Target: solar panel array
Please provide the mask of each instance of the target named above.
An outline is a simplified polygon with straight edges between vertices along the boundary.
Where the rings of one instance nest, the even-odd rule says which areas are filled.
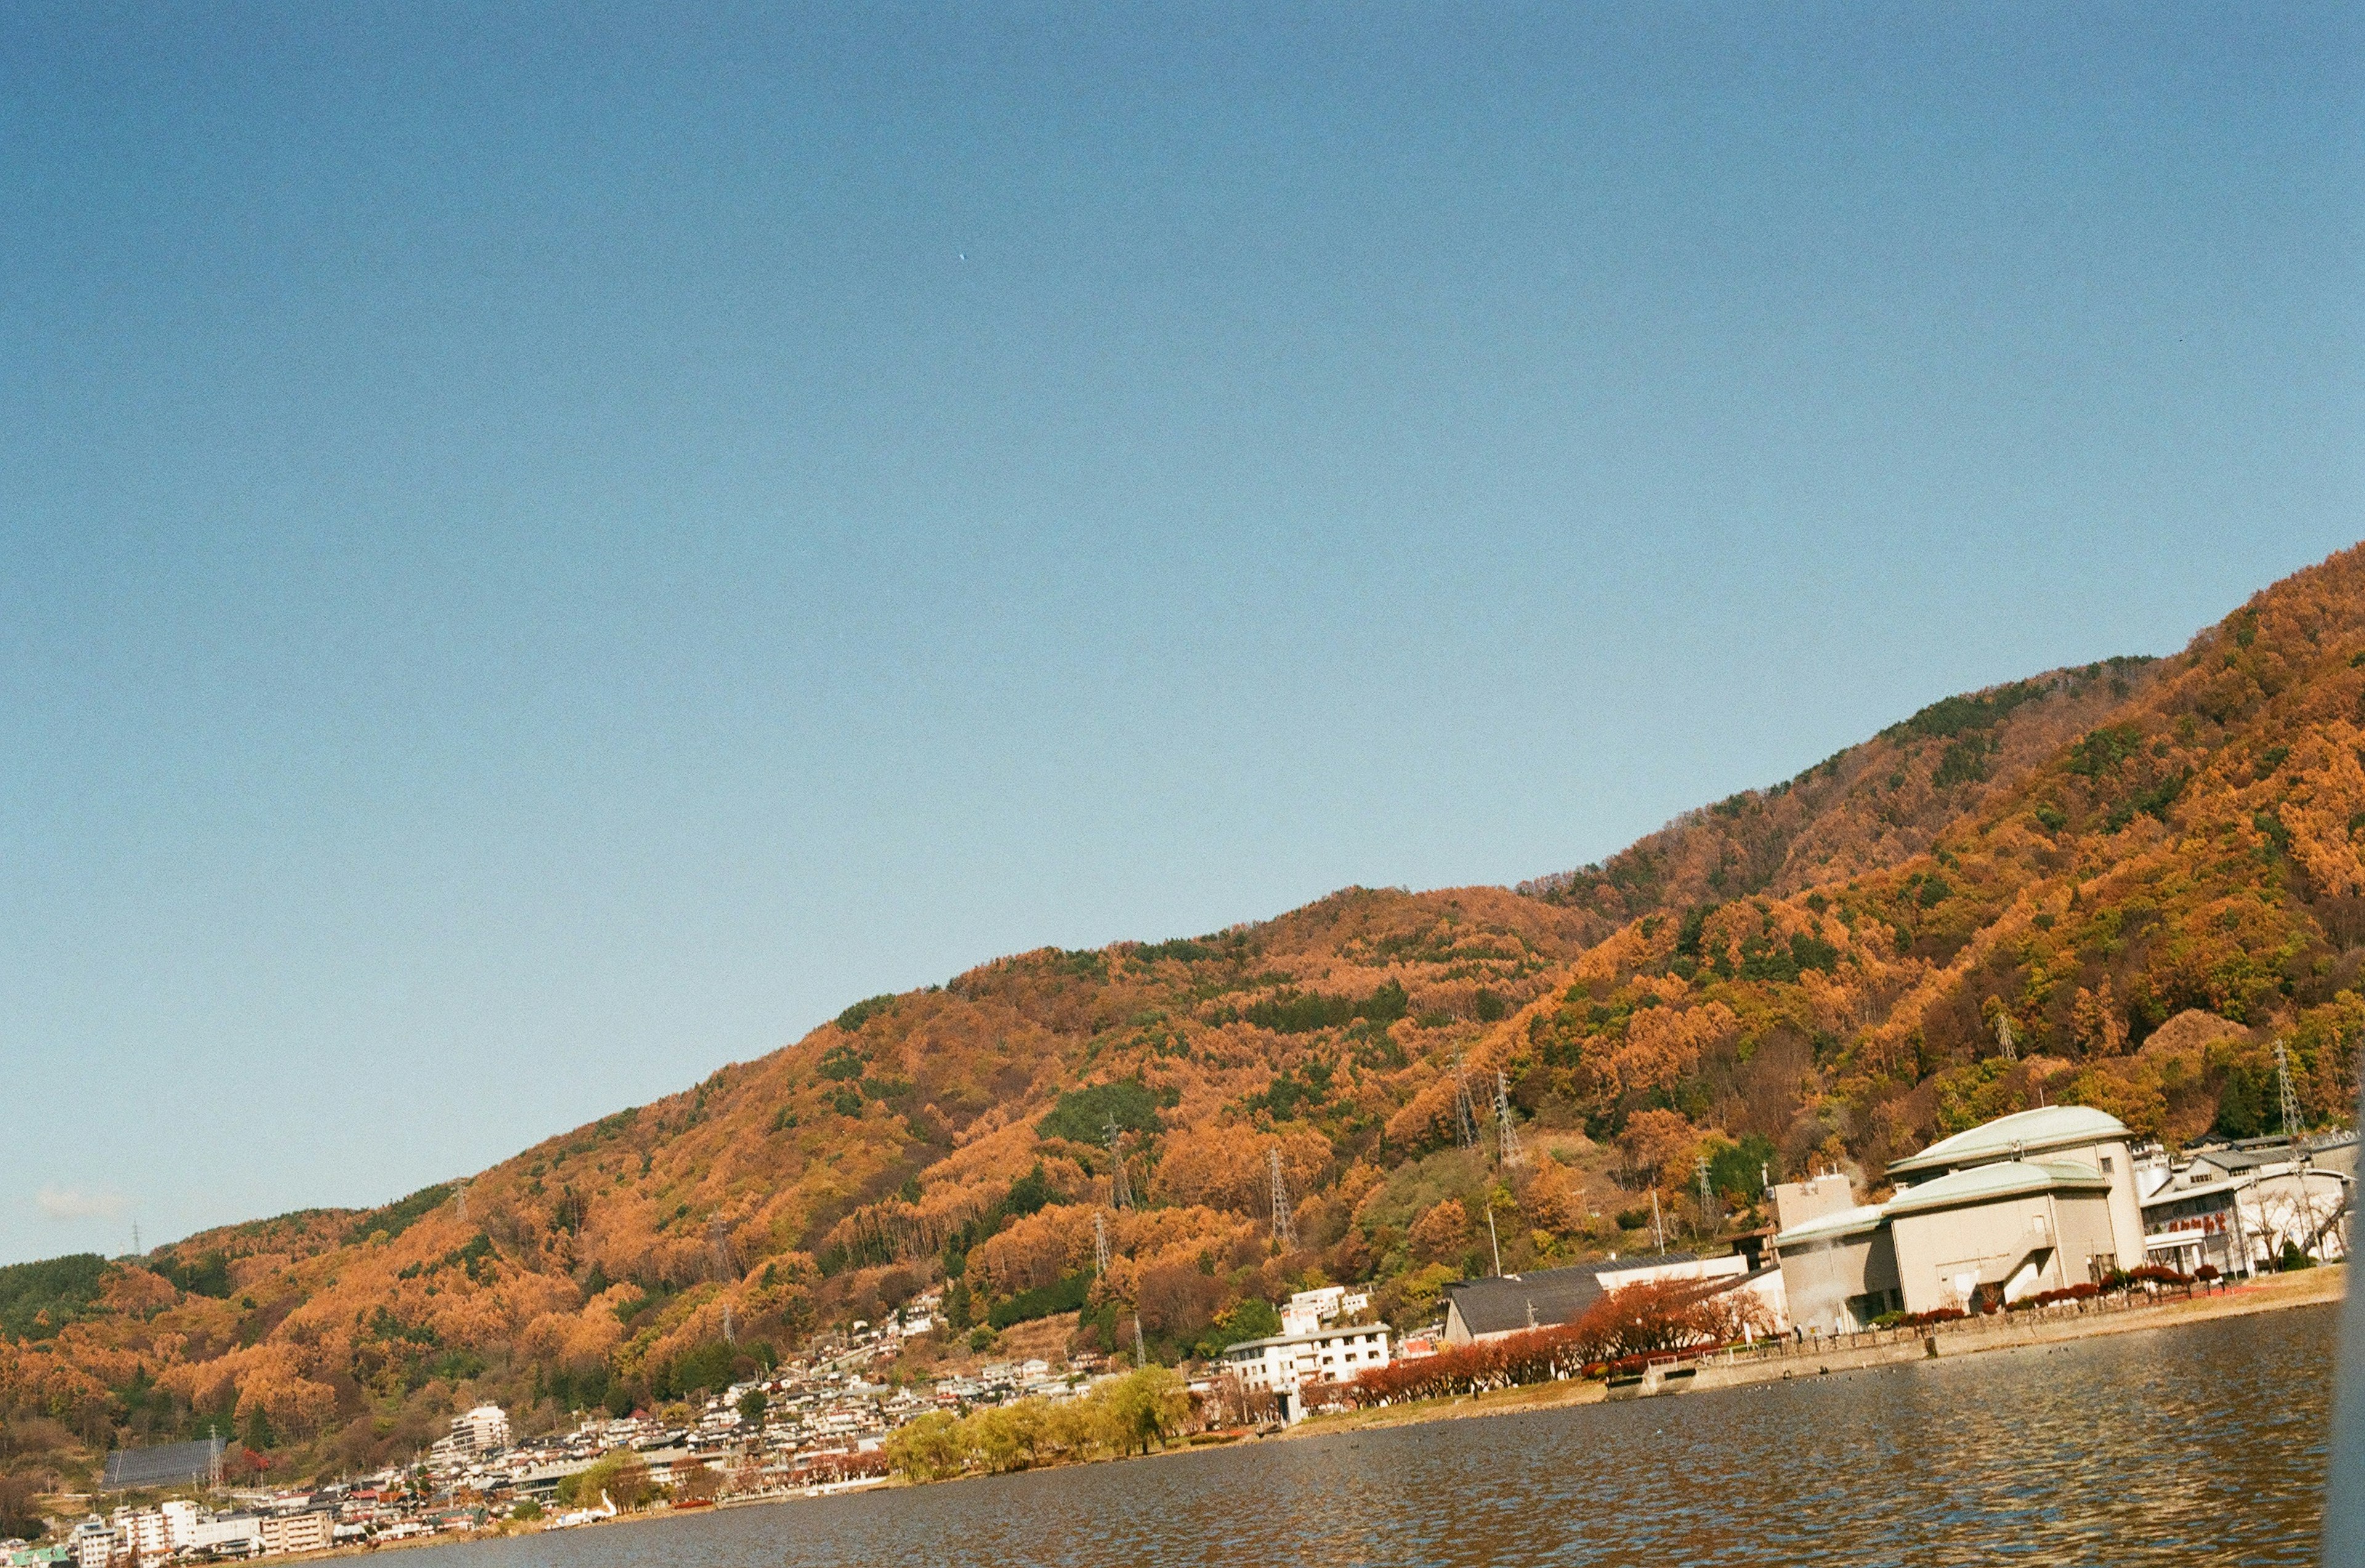
[[[225,1445],[219,1437],[207,1439],[110,1451],[106,1457],[103,1486],[108,1490],[179,1484],[207,1478]]]

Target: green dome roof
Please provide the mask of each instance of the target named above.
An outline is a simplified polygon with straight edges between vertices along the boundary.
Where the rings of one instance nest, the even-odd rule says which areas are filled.
[[[2009,1114],[1935,1143],[1919,1153],[1889,1164],[1890,1174],[1963,1168],[2103,1141],[2129,1139],[2128,1128],[2110,1114],[2087,1106],[2048,1106]]]
[[[2108,1192],[2112,1183],[2093,1168],[2072,1161],[2034,1162],[2007,1160],[1965,1170],[1900,1191],[1883,1206],[1889,1217],[2053,1191]]]
[[[1882,1205],[1866,1205],[1849,1208],[1817,1216],[1779,1233],[1772,1240],[1775,1249],[1844,1238],[1877,1229],[1886,1217]]]

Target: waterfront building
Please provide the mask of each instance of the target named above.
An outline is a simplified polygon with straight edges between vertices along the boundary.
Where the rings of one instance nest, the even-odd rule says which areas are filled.
[[[1787,1223],[1774,1238],[1792,1323],[1821,1332],[1855,1332],[1886,1313],[1970,1310],[2093,1281],[2113,1269],[2139,1267],[2146,1256],[2145,1222],[2128,1130],[2114,1117],[2090,1107],[2058,1106],[2017,1113],[1956,1134],[1888,1167],[1897,1190],[1884,1204],[1839,1205],[1828,1177],[1810,1193],[1776,1193]]]
[[[1242,1342],[1227,1347],[1222,1357],[1223,1369],[1238,1377],[1250,1392],[1284,1392],[1314,1382],[1342,1383],[1390,1362],[1390,1329],[1383,1324],[1317,1329]]]
[[[197,1518],[190,1527],[189,1550],[200,1551],[209,1551],[218,1556],[252,1555],[263,1550],[260,1520],[254,1516],[242,1514]]]
[[[1790,1323],[1819,1332],[1854,1332],[1885,1313],[1902,1310],[1902,1292],[1892,1236],[1882,1206],[1849,1204],[1802,1219],[1778,1231],[1775,1238]],[[1845,1178],[1826,1178],[1846,1190]]]
[[[1971,1167],[1900,1191],[1883,1206],[1896,1260],[1900,1305],[1908,1313],[1990,1305],[2091,1282],[2118,1263],[2124,1253],[2115,1211],[2117,1193],[2111,1178],[2076,1160],[2008,1160]],[[2131,1228],[2137,1259],[2141,1259],[2139,1229]]]
[[[2254,1261],[2241,1212],[2240,1196],[2253,1182],[2245,1176],[2166,1184],[2142,1201],[2146,1260],[2191,1274],[2205,1264],[2215,1268],[2221,1275],[2242,1276],[2253,1272]]]
[[[308,1510],[291,1514],[266,1516],[256,1522],[263,1551],[276,1553],[325,1550],[331,1544],[334,1516],[327,1511]]]
[[[1644,1259],[1616,1259],[1460,1282],[1446,1287],[1447,1310],[1444,1337],[1448,1343],[1461,1345],[1574,1322],[1608,1293],[1631,1285],[1665,1280],[1696,1281],[1723,1288],[1739,1285],[1752,1276],[1747,1258],[1738,1254],[1705,1259],[1687,1252],[1674,1252]],[[1780,1290],[1778,1277],[1758,1282]],[[1780,1316],[1778,1294],[1769,1302]]]
[[[2065,1105],[2035,1108],[2001,1117],[1939,1141],[1916,1154],[1890,1163],[1887,1170],[1893,1182],[1918,1182],[2001,1163],[2075,1164],[2105,1180],[2111,1220],[2111,1238],[2118,1267],[2131,1270],[2144,1263],[2143,1231],[2132,1148],[2133,1136],[2117,1118],[2093,1107]]]

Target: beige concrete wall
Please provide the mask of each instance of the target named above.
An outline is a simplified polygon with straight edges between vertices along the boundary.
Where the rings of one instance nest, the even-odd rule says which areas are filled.
[[[1855,1200],[1848,1179],[1843,1175],[1833,1173],[1800,1182],[1777,1183],[1772,1189],[1776,1210],[1777,1232],[1789,1229],[1811,1220],[1855,1205]]]
[[[2088,1282],[2090,1256],[2115,1262],[2121,1252],[2114,1210],[2115,1193],[2040,1193],[1893,1218],[1890,1225],[1900,1280],[1909,1312],[1925,1312],[1947,1306],[1970,1307],[1970,1296],[1978,1285],[2013,1285],[2012,1297]],[[2044,1253],[2034,1277],[2021,1278],[2023,1266],[2037,1253]]]
[[[2033,1250],[2057,1249],[2051,1206],[2046,1195],[2040,1194],[1896,1217],[1890,1223],[1901,1287],[1908,1312],[1926,1312],[1948,1306],[1968,1308],[1978,1285],[2006,1282]]]
[[[2113,1251],[2119,1268],[2132,1270],[2146,1261],[2140,1198],[2135,1183],[2133,1157],[2126,1144],[2116,1140],[2047,1152],[2036,1157],[2047,1161],[2072,1160],[2093,1169],[2112,1182],[2108,1205]]]
[[[1822,1332],[1845,1331],[1863,1325],[1838,1321],[1851,1297],[1896,1290],[1899,1284],[1896,1260],[1886,1227],[1866,1234],[1783,1249],[1778,1257],[1788,1321]]]

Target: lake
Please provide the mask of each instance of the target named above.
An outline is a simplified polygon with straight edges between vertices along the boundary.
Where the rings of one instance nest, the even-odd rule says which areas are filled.
[[[2330,1305],[1749,1388],[1295,1440],[712,1513],[667,1522],[564,1532],[432,1550],[434,1568],[820,1568],[824,1565],[1205,1563],[1632,1564],[2306,1563],[2315,1560],[2338,1312]]]

